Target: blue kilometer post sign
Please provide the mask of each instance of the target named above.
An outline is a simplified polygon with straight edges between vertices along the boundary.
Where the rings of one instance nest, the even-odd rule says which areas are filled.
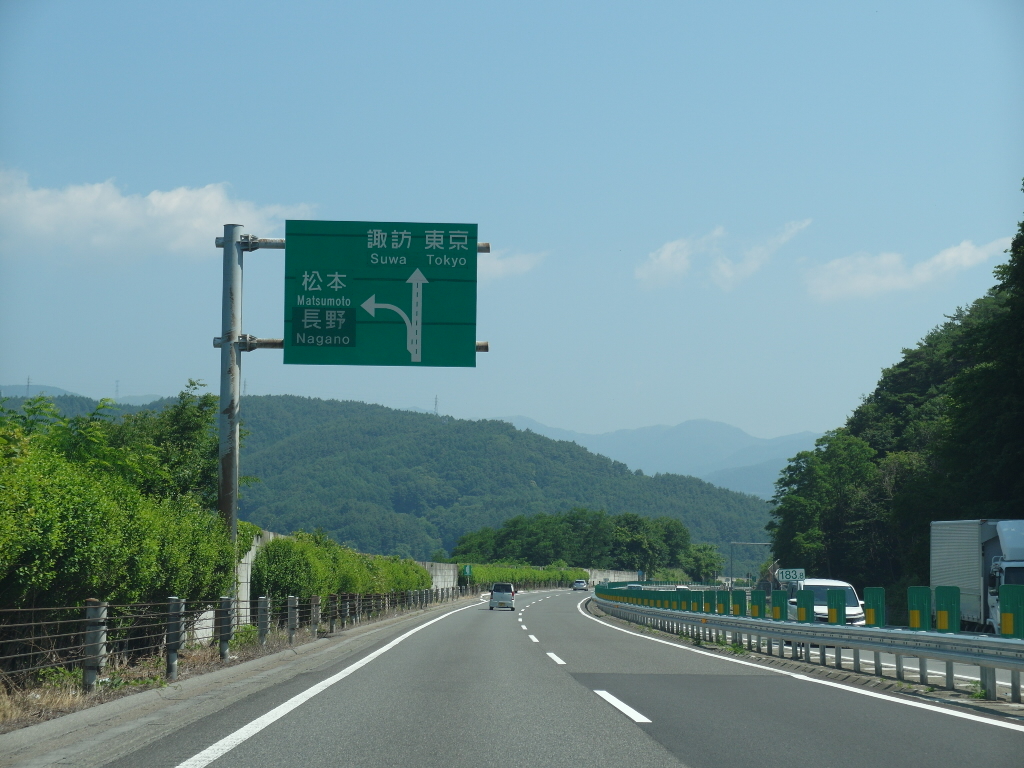
[[[425,224],[421,223],[294,221],[286,222],[284,364],[474,367],[476,363],[477,224]]]

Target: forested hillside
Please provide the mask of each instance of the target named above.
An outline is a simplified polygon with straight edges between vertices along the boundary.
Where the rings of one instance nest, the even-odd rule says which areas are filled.
[[[1012,243],[1010,261],[996,268],[997,285],[968,308],[958,310],[911,349],[904,349],[902,361],[883,371],[877,387],[852,414],[843,427],[821,437],[814,450],[797,454],[778,482],[771,528],[775,552],[784,567],[806,567],[811,574],[847,579],[863,585],[927,584],[930,520],[1024,517],[1024,222]]]
[[[260,480],[243,491],[241,516],[269,530],[321,529],[363,551],[429,558],[441,547],[450,552],[461,534],[501,523],[516,515],[559,512],[579,506],[615,513],[632,512],[648,517],[669,517],[684,523],[695,542],[758,541],[769,516],[764,500],[718,488],[695,478],[667,474],[648,477],[569,442],[555,441],[500,421],[469,421],[398,410],[356,402],[327,401],[289,396],[245,397],[241,416],[246,432],[241,471]]]

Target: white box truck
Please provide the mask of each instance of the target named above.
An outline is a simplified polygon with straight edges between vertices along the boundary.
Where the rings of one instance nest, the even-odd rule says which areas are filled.
[[[1024,584],[1024,520],[984,520],[931,521],[930,582],[933,591],[936,586],[956,586],[960,588],[961,619],[963,629],[999,632],[1000,613],[998,601],[999,587],[1003,584]]]

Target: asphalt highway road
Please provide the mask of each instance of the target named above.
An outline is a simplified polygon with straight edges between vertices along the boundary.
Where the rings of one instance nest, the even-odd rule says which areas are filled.
[[[694,768],[800,768],[888,766],[1019,768],[1024,764],[1024,722],[1015,724],[902,697],[856,689],[713,654],[626,631],[587,615],[581,604],[590,594],[561,591],[518,594],[515,611],[489,611],[484,601],[405,623],[359,654],[252,695],[108,765],[120,767],[159,766],[177,768],[282,768],[286,766],[416,766],[446,768],[501,766],[690,766]]]

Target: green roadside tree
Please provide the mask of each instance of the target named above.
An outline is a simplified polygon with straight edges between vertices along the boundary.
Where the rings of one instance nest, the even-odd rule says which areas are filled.
[[[876,452],[867,442],[841,429],[827,433],[817,441],[814,451],[801,452],[790,462],[777,482],[771,521],[767,527],[772,538],[774,554],[785,567],[804,567],[809,573],[819,577],[842,578],[851,560],[848,544],[852,527],[871,510],[870,493],[877,469],[872,460]]]
[[[725,563],[725,558],[719,551],[716,545],[709,543],[700,543],[691,546],[688,566],[692,573],[694,579],[699,582],[708,582],[715,578],[715,575],[721,571]]]
[[[958,502],[969,516],[983,518],[1018,517],[1024,504],[1024,346],[1024,222],[1020,222],[1011,244],[1008,261],[994,269],[998,282],[993,291],[1004,299],[1004,311],[996,313],[985,324],[972,328],[964,340],[968,355],[976,362],[952,379],[950,389],[953,403],[950,412],[949,438],[943,450],[943,464]]]

